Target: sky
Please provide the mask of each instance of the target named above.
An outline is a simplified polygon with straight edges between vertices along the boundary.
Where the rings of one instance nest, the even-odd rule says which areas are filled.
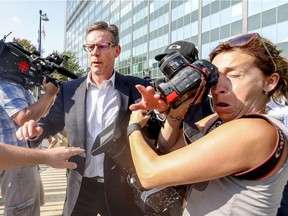
[[[0,39],[12,32],[6,39],[6,43],[12,41],[14,37],[17,38],[30,40],[29,41],[38,48],[38,34],[40,22],[40,16],[39,11],[42,10],[42,14],[47,14],[49,21],[42,21],[45,30],[46,36],[44,39],[42,36],[42,43],[43,57],[46,57],[54,51],[60,52],[64,51],[64,40],[65,12],[65,7],[66,3],[65,0],[0,0]]]

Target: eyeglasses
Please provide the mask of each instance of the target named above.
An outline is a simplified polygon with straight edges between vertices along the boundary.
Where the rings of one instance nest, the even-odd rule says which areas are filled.
[[[92,53],[95,49],[96,46],[97,48],[100,52],[107,52],[109,50],[110,46],[114,46],[116,45],[111,43],[105,42],[101,42],[103,43],[91,44],[85,44],[83,45],[83,49],[87,52],[88,52]]]
[[[263,45],[268,55],[269,55],[274,66],[274,70],[277,71],[277,67],[269,50],[265,43],[261,37],[258,33],[250,33],[252,34],[247,34],[239,36],[229,40],[227,43],[228,43],[230,47],[243,47],[249,44],[256,39],[259,39]]]

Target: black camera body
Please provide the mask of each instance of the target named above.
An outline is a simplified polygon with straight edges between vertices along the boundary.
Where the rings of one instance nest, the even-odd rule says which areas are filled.
[[[168,187],[152,189],[147,189],[143,188],[137,175],[133,162],[130,150],[128,143],[128,139],[126,135],[126,129],[116,124],[116,122],[113,122],[105,128],[96,138],[94,142],[93,146],[90,153],[94,156],[98,155],[102,153],[107,153],[115,161],[117,165],[121,167],[127,175],[127,182],[129,186],[133,189],[133,195],[135,204],[142,210],[145,215],[162,216],[168,216],[181,215],[183,201],[186,190],[186,186]],[[143,134],[145,134],[143,130]],[[156,152],[155,148],[153,148]]]
[[[160,92],[164,99],[169,103],[172,108],[176,108],[185,101],[195,95],[199,88],[201,82],[205,80],[205,87],[208,91],[218,80],[218,69],[212,64],[206,60],[197,60],[191,64],[178,52],[172,52],[165,55],[159,63],[159,67],[168,80],[167,82],[160,82],[156,85],[156,89]]]
[[[58,87],[61,82],[49,75],[56,70],[59,73],[72,79],[78,78],[79,77],[64,68],[60,66],[64,59],[60,54],[54,53],[45,58],[40,57],[39,53],[35,52],[32,53],[26,50],[19,44],[15,42],[6,42],[3,38],[0,42],[0,78],[7,79],[11,80],[17,83],[22,84],[24,88],[29,89],[36,86],[37,87],[42,85],[44,77],[46,77],[46,80],[51,82]]]

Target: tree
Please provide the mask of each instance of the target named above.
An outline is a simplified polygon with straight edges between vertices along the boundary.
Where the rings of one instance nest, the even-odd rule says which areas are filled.
[[[23,46],[23,48],[30,52],[32,52],[37,51],[37,50],[36,46],[31,43],[32,42],[26,39],[15,38],[14,36],[13,41],[13,42],[17,42],[18,43],[22,46]]]
[[[82,75],[86,74],[85,70],[82,69],[79,65],[78,58],[77,58],[75,53],[69,51],[65,51],[61,54],[64,58],[64,60],[62,64],[64,68],[73,73],[79,77],[84,76]],[[61,74],[59,74],[60,76],[59,78],[62,80],[67,80],[69,79],[65,76]]]

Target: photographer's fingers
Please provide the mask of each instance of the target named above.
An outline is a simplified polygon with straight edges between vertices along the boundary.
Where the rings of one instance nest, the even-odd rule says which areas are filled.
[[[147,98],[154,97],[155,91],[153,87],[151,86],[149,86],[145,87],[140,85],[136,85],[137,90],[141,93],[139,94],[146,96]]]
[[[136,87],[143,97],[144,95],[146,106],[145,110],[151,110],[155,109],[159,111],[159,112],[163,112],[167,110],[169,108],[169,104],[167,104],[165,100],[164,100],[159,92],[155,92],[154,88],[151,86],[149,86],[145,88],[142,86],[137,87],[136,85]]]
[[[138,103],[133,104],[129,106],[129,109],[133,111],[139,110],[141,109],[145,109],[146,103],[145,101],[147,100],[146,91],[146,87],[145,87],[141,85],[136,85],[135,87],[141,95],[141,101]]]
[[[130,105],[130,110],[134,111],[142,109],[143,110],[152,110],[157,108],[157,97],[154,96],[155,92],[153,87],[151,86],[145,87],[141,85],[137,85],[135,86],[141,95],[141,97],[142,97],[140,102],[135,104]]]
[[[142,118],[140,123],[141,127],[144,127],[147,123],[151,116],[150,114],[142,113]]]
[[[204,87],[200,93],[201,94],[197,97],[199,98],[195,98],[197,99],[194,101],[194,104],[197,104],[202,102],[203,101],[203,97],[206,92],[206,87]]]
[[[138,111],[133,111],[130,116],[130,119],[129,124],[136,123],[140,124],[142,128],[143,127],[146,125],[146,124],[150,117],[151,116],[146,114],[147,112],[143,110],[136,110]]]
[[[144,107],[141,103],[137,103],[135,104],[131,104],[129,107],[129,108],[131,111],[135,111],[143,109]]]
[[[166,112],[169,108],[170,107],[168,103],[164,100],[162,99],[161,95],[156,95],[154,96],[157,101],[156,108],[155,108],[158,112],[163,113],[161,112]]]

